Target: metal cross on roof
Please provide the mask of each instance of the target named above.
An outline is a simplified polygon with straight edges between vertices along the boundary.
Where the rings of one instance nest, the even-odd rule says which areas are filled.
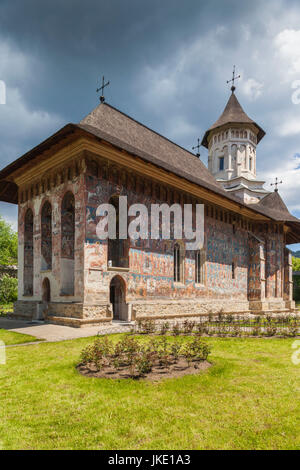
[[[197,152],[196,155],[199,159],[200,155],[200,151],[201,143],[200,145],[200,140],[198,137],[197,141],[197,145],[193,147],[192,146],[192,150],[196,150],[197,148]]]
[[[110,82],[105,83],[105,79],[103,75],[102,80],[102,86],[98,88],[97,88],[96,92],[98,93],[101,90],[100,102],[103,103],[105,101],[104,92],[104,88],[110,84]]]
[[[278,192],[278,185],[283,183],[282,179],[281,181],[278,181],[278,179],[276,176],[275,181],[275,182],[270,184],[271,186],[275,186],[275,187],[274,191],[277,192]]]
[[[231,82],[232,82],[232,84],[231,91],[234,92],[236,88],[234,85],[235,80],[241,77],[240,75],[236,76],[235,73],[235,64],[233,67],[233,72],[232,79],[227,81],[227,84]]]

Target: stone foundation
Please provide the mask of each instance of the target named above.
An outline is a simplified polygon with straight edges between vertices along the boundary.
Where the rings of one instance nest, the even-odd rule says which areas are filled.
[[[51,323],[53,323],[67,326],[78,327],[98,325],[112,321],[112,310],[109,304],[91,305],[80,303],[53,303],[48,304],[47,313],[44,318]]]
[[[157,300],[155,301],[147,301],[133,302],[132,305],[133,319],[137,320],[146,318],[159,319],[193,317],[197,317],[211,313],[215,314],[220,313],[249,313],[249,302],[244,300],[230,301],[220,300],[216,301],[209,300],[205,301],[193,300],[186,299],[188,300],[164,301]]]
[[[268,301],[258,301],[250,302],[246,300],[221,300],[215,301],[209,300],[200,302],[191,300],[173,301],[154,301],[136,302],[132,303],[133,319],[137,320],[142,319],[152,319],[159,320],[176,318],[178,320],[186,318],[195,319],[202,315],[215,314],[223,313],[224,314],[237,314],[252,315],[276,313],[287,314],[295,312],[295,302],[287,302],[282,299],[271,299]]]
[[[159,320],[170,320],[174,319],[179,321],[186,319],[197,320],[201,315],[216,314],[222,313],[227,314],[253,315],[276,314],[289,314],[295,312],[295,302],[275,298],[262,301],[250,301],[239,299],[235,301],[225,300],[193,300],[189,299],[183,300],[167,300],[135,301],[128,303],[128,321],[134,321],[148,319]],[[106,303],[94,305],[81,303],[53,302],[47,305],[37,301],[19,301],[15,303],[14,318],[26,319],[28,320],[43,319],[50,323],[74,327],[81,327],[99,325],[111,322],[113,318],[112,305]]]
[[[35,301],[22,301],[20,300],[14,303],[14,310],[13,317],[17,319],[22,319],[32,321],[30,320],[37,319],[38,311],[38,307],[40,303],[41,302]]]

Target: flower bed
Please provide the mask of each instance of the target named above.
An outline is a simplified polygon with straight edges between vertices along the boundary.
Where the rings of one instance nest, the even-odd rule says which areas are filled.
[[[300,335],[300,316],[295,315],[283,316],[261,316],[251,317],[228,315],[221,314],[217,315],[209,315],[200,317],[199,321],[186,320],[182,322],[156,322],[150,319],[137,321],[134,327],[133,332],[137,334],[171,335],[175,337],[181,335],[210,336],[232,337],[236,336],[257,337],[295,337]]]
[[[80,373],[84,375],[101,378],[148,378],[152,380],[157,380],[161,378],[178,377],[184,375],[196,373],[209,367],[210,365],[207,359],[210,352],[210,347],[198,337],[191,338],[190,340],[183,343],[176,339],[173,341],[168,341],[166,337],[160,338],[151,338],[147,341],[142,341],[133,336],[127,335],[115,344],[107,337],[101,337],[96,339],[94,343],[83,350],[81,356],[81,361],[77,368]]]

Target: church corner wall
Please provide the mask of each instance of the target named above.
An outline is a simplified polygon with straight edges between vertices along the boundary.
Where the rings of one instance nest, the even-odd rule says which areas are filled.
[[[20,188],[18,211],[18,260],[19,269],[18,276],[19,280],[18,295],[18,300],[15,305],[14,313],[16,317],[41,318],[55,313],[59,306],[83,301],[83,266],[84,258],[83,254],[84,232],[84,191],[83,187],[84,177],[79,173],[68,174],[65,167],[46,177],[40,179],[29,187]],[[61,214],[63,197],[68,191],[73,192],[75,199],[75,233],[74,260],[73,264],[74,270],[74,292],[70,295],[65,295],[62,291],[62,262],[61,253],[62,239]],[[29,208],[33,213],[33,287],[32,294],[24,292],[24,280],[27,276],[24,272],[24,255],[25,215]],[[49,244],[49,259],[51,259],[50,267],[45,266],[42,255],[42,208],[46,202],[51,203],[51,217],[52,229],[51,238],[52,248]],[[50,285],[50,301],[47,311],[43,311],[43,280],[48,277]],[[43,249],[47,249],[47,240],[46,238]]]

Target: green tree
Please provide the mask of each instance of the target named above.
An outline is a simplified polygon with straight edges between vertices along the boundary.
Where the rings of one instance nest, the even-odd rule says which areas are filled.
[[[293,271],[300,271],[300,258],[292,257],[292,261]]]
[[[13,229],[10,224],[8,224],[0,215],[0,264],[5,265],[13,265],[17,264],[18,242],[18,235]]]
[[[0,303],[5,304],[16,301],[18,296],[18,279],[11,277],[6,274],[0,279]]]

